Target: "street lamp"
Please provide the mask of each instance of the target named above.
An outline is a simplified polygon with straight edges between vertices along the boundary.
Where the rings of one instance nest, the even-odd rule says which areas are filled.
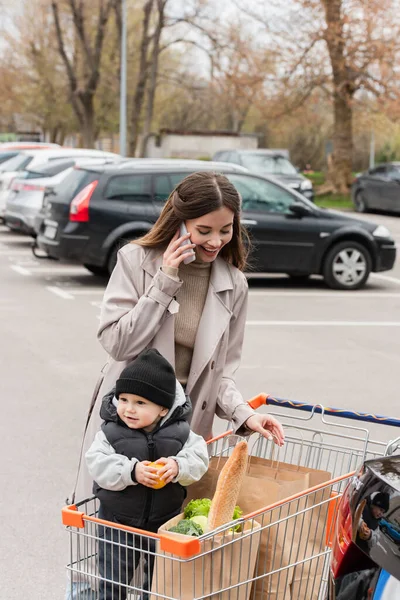
[[[121,16],[122,20],[121,43],[121,56],[120,79],[120,127],[119,131],[120,145],[120,154],[125,157],[126,156],[127,134],[127,0],[121,0]]]

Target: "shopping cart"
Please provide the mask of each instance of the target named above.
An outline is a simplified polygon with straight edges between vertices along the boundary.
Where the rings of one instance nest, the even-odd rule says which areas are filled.
[[[362,423],[372,424],[387,435],[388,427],[400,428],[400,420],[391,418],[281,399],[261,394],[249,402],[254,409],[266,405],[284,408],[284,412],[268,412],[279,417],[285,429],[286,439],[283,448],[277,448],[271,441],[261,437],[249,440],[250,455],[261,458],[273,458],[277,465],[288,464],[299,468],[323,470],[330,474],[330,478],[324,482],[246,515],[233,523],[241,526],[240,534],[233,534],[232,523],[197,538],[161,533],[155,534],[101,520],[98,515],[98,502],[95,497],[62,509],[62,519],[70,537],[69,584],[72,600],[92,600],[103,597],[107,600],[196,600],[325,600],[328,581],[329,561],[339,500],[347,484],[363,461],[396,452],[400,446],[400,437],[390,442],[371,439],[369,431]],[[238,439],[231,430],[208,441],[210,457],[228,457]],[[130,556],[135,566],[127,581],[120,581],[117,564]],[[105,544],[109,546],[112,556],[112,566],[107,569],[99,567],[101,551]]]

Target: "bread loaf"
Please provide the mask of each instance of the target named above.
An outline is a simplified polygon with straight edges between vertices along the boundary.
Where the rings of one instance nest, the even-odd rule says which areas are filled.
[[[247,466],[248,456],[248,445],[246,441],[241,441],[236,446],[231,455],[222,469],[218,479],[215,493],[211,503],[208,519],[208,529],[211,531],[231,521],[237,501]]]

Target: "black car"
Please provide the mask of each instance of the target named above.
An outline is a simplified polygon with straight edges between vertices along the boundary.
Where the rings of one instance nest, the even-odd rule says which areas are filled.
[[[400,213],[400,162],[392,162],[377,166],[357,176],[352,186],[352,200],[356,210],[359,212],[367,212],[371,210],[379,210],[396,213]]]
[[[200,169],[216,169],[226,174],[242,196],[242,221],[251,234],[254,246],[251,256],[252,269],[259,272],[286,273],[297,278],[321,273],[329,287],[349,290],[363,287],[371,271],[383,271],[393,268],[397,248],[386,227],[348,217],[342,213],[319,208],[299,194],[271,180],[251,174],[234,165],[184,164],[184,162],[154,163],[136,161],[117,165],[81,167],[75,169],[62,185],[49,193],[44,200],[46,214],[37,239],[38,246],[51,257],[78,261],[94,273],[111,272],[115,264],[117,252],[121,245],[148,231],[157,218],[168,195],[185,176]]]
[[[329,600],[394,600],[400,598],[400,549],[397,535],[400,530],[400,454],[383,458],[366,461],[363,466],[351,480],[344,493],[339,506],[335,537],[332,549]]]
[[[248,169],[249,171],[262,176],[272,177],[281,183],[299,192],[313,202],[314,196],[314,192],[312,182],[303,175],[299,173],[295,166],[291,163],[287,155],[282,151],[270,149],[257,149],[253,150],[227,150],[217,152],[213,157],[213,161],[221,161],[238,164]]]

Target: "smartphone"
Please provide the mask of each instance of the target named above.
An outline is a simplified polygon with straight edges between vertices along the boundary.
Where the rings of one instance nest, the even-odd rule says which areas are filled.
[[[183,260],[184,264],[188,264],[194,261],[196,257],[194,253],[193,254],[188,256]],[[188,232],[187,230],[184,222],[183,221],[180,227],[180,236],[186,235]],[[180,246],[184,246],[191,243],[190,239],[186,239]]]

